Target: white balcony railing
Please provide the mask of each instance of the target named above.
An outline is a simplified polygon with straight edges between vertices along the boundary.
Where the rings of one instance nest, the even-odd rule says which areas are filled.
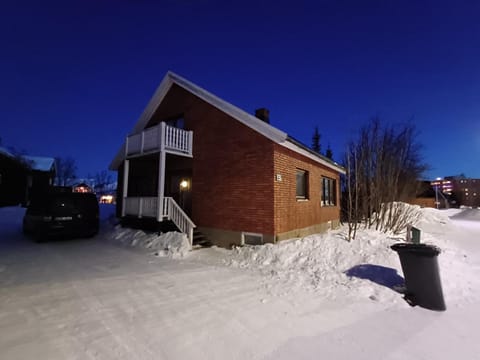
[[[191,246],[192,245],[193,237],[193,230],[196,226],[188,216],[175,201],[172,197],[165,197],[163,201],[162,212],[160,218],[158,215],[158,197],[127,197],[123,199],[124,203],[124,215],[135,216],[140,218],[143,217],[151,217],[159,219],[163,219],[165,217],[170,220],[177,226],[179,230],[187,235]]]
[[[163,150],[164,149],[169,152],[185,154],[192,157],[193,132],[169,126],[163,122],[156,126],[146,129],[140,133],[134,134],[127,137],[126,144],[126,157]]]

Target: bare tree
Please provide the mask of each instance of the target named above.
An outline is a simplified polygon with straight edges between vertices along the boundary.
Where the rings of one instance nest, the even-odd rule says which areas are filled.
[[[406,201],[414,195],[417,188],[418,180],[427,168],[420,155],[421,148],[416,139],[415,129],[413,125],[394,126],[382,127],[379,118],[374,118],[369,124],[361,129],[357,140],[350,143],[344,161],[347,171],[345,182],[346,201],[344,201],[344,213],[349,226],[349,239],[354,238],[358,224],[362,223],[368,228],[374,228],[381,231],[390,231],[397,233],[403,230],[406,225],[405,221],[412,221],[411,214],[405,214],[409,208],[395,204],[399,201]]]
[[[76,174],[77,168],[76,163],[74,159],[70,157],[63,158],[59,157],[55,157],[56,167],[56,184],[60,186],[68,186],[69,182],[76,178]]]
[[[101,193],[105,191],[108,184],[109,185],[112,181],[112,175],[106,170],[102,170],[104,171],[98,172],[95,175],[95,191]]]

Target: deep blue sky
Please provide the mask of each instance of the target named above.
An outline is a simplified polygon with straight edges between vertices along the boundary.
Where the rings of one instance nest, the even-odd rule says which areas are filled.
[[[336,159],[340,158],[346,143],[370,117],[377,115],[388,123],[413,122],[417,125],[425,159],[433,169],[426,174],[429,178],[464,173],[470,177],[480,177],[480,1],[341,1],[243,1],[234,6],[228,1],[186,0],[173,1],[135,0],[30,1],[10,0],[10,4],[0,5],[0,135],[3,144],[40,156],[70,156],[76,159],[79,177],[106,169],[127,134],[131,129],[166,72],[171,70],[247,111],[263,106],[270,109],[271,123],[310,146],[314,125],[319,126],[323,151],[330,142]]]

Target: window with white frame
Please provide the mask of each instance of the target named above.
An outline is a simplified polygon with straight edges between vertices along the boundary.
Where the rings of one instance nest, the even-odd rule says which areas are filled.
[[[336,205],[336,181],[337,180],[326,177],[322,177],[322,182],[321,202],[323,206],[332,206]]]
[[[297,169],[296,172],[296,198],[300,200],[304,199],[308,199],[308,171]]]

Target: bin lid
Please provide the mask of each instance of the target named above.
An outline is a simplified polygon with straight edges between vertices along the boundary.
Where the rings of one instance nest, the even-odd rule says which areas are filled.
[[[402,243],[398,243],[391,246],[391,249],[399,253],[407,252],[425,256],[436,256],[441,253],[441,249],[439,247],[432,245],[424,244]]]

